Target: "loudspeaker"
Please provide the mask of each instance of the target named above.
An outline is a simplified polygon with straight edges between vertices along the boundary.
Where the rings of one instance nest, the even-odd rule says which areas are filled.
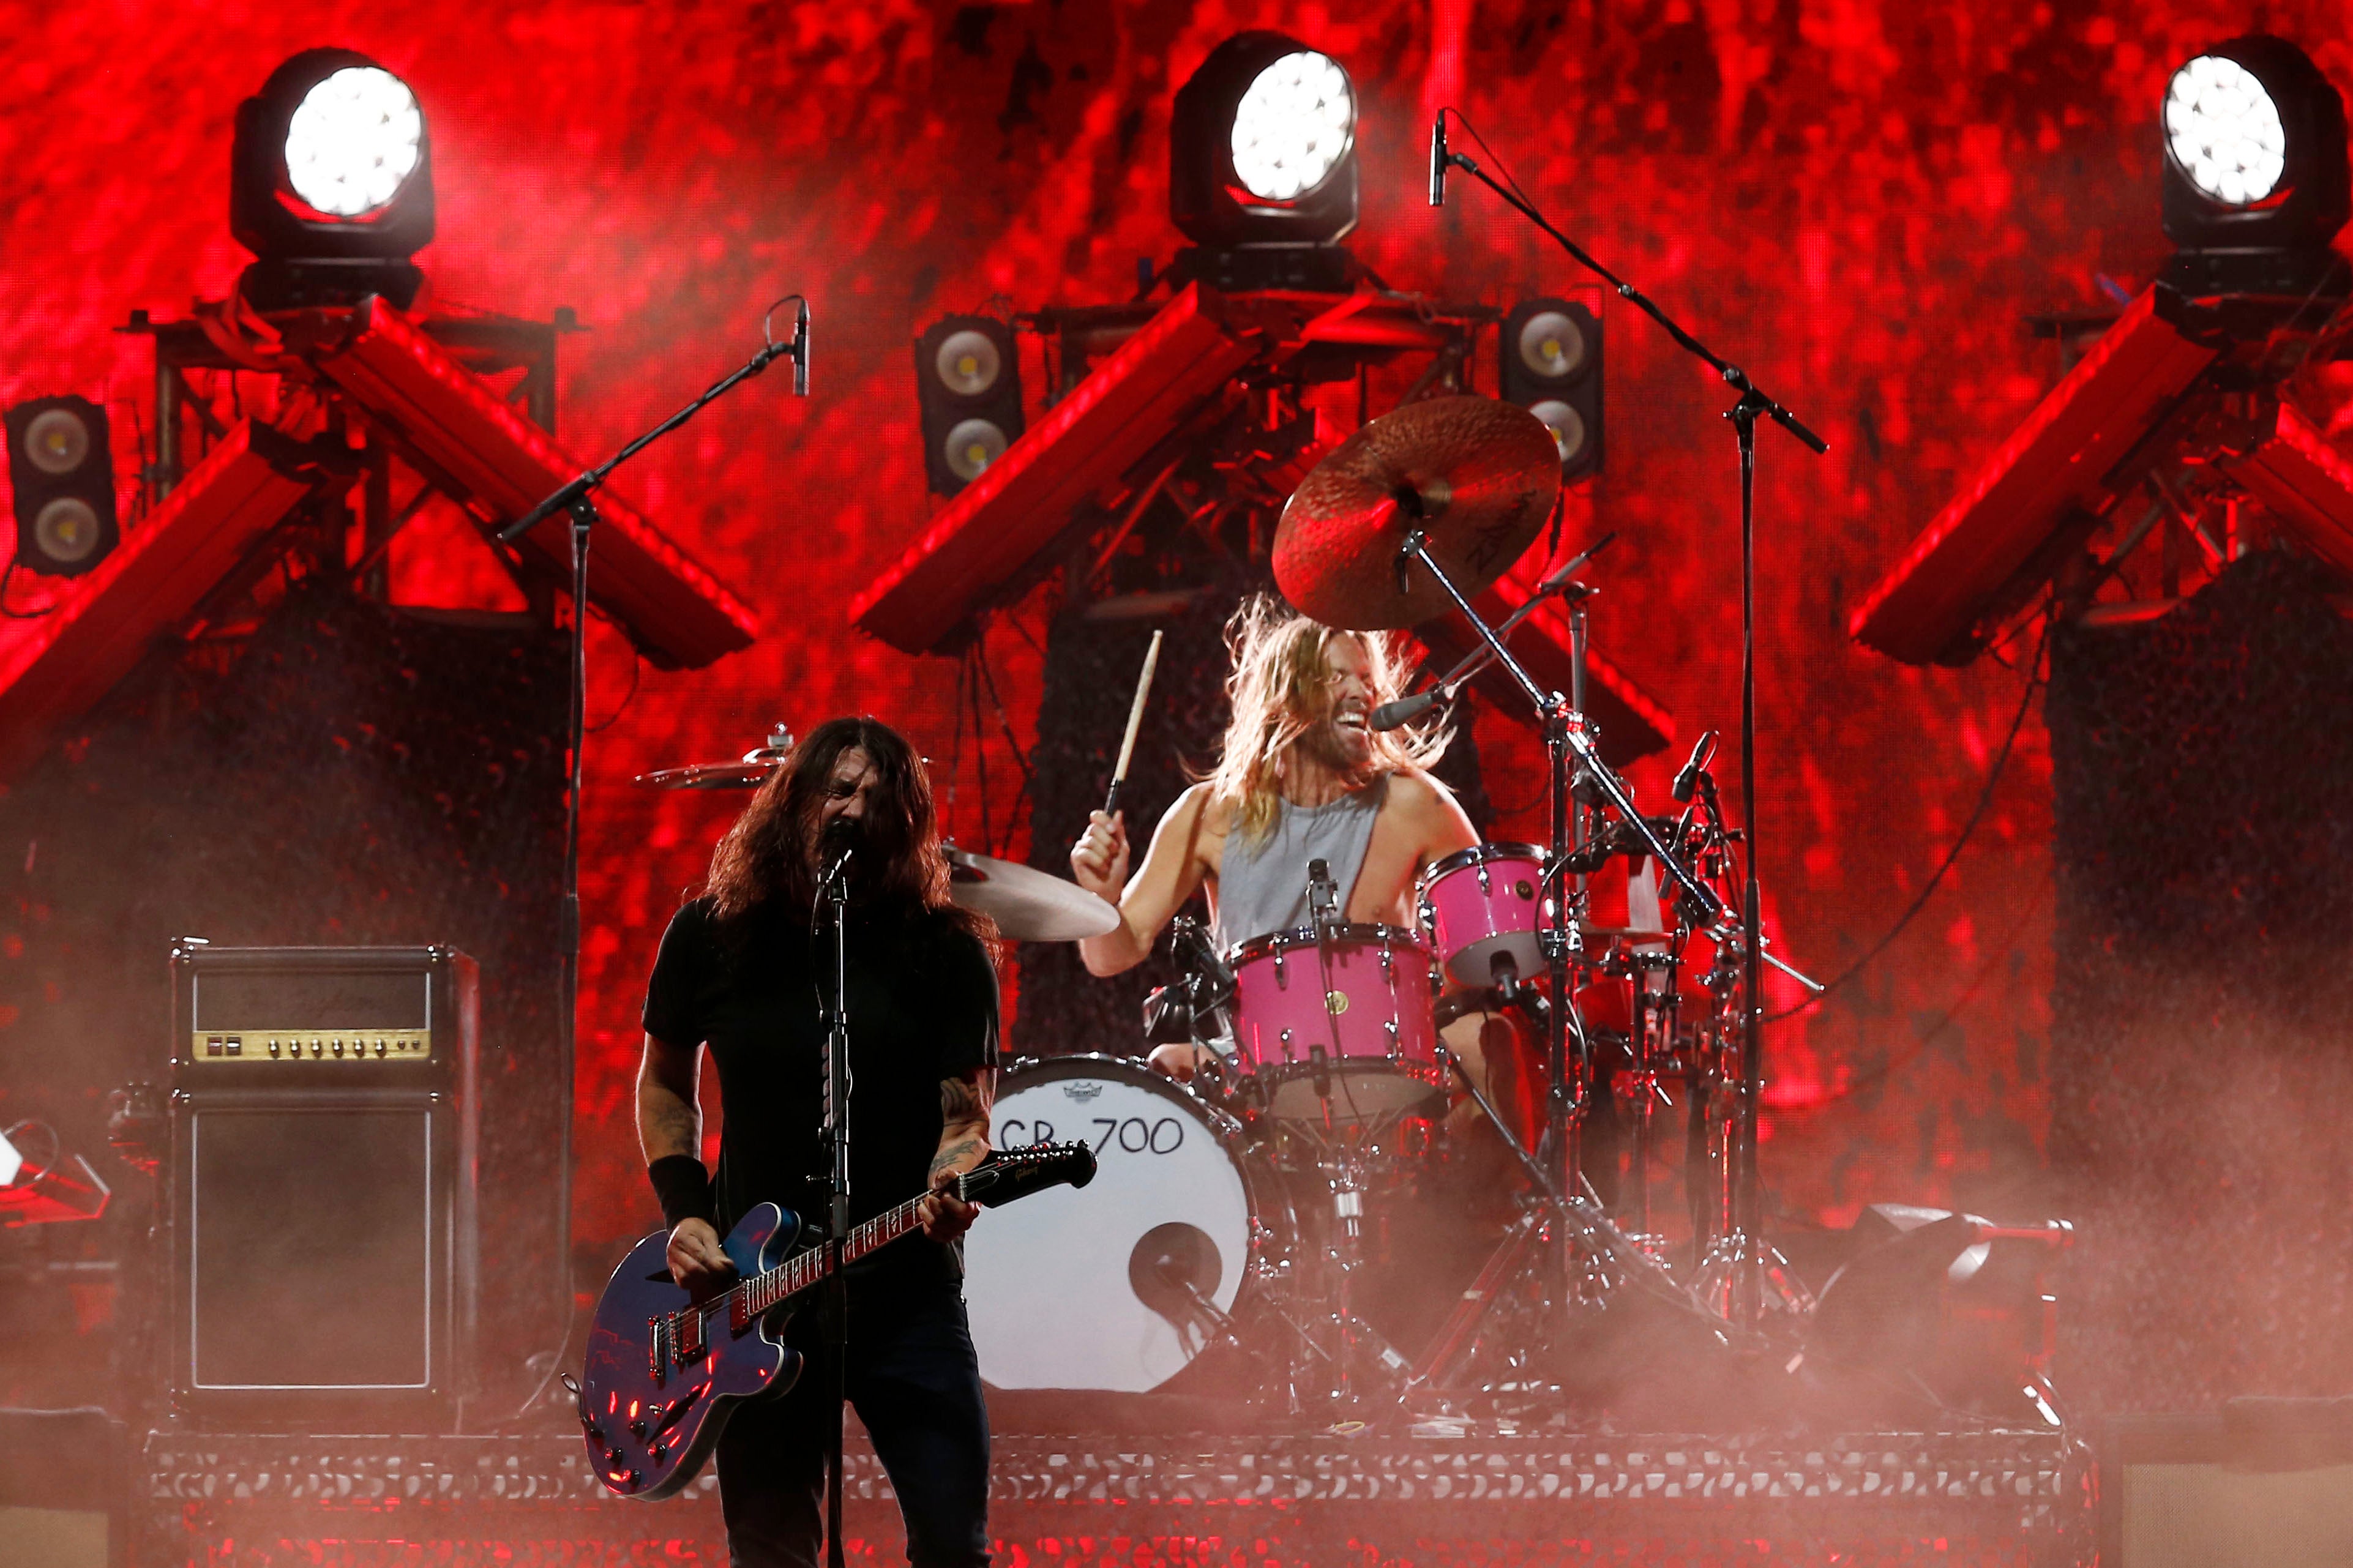
[[[2340,1568],[2353,1561],[2353,1400],[2238,1400],[2215,1415],[2135,1416],[2111,1420],[2099,1445],[2100,1562],[2110,1568]]]
[[[265,1430],[358,1429],[430,1433],[456,1431],[469,1373],[476,1295],[474,967],[449,949],[213,949],[184,942],[173,959],[180,1015],[172,1118],[173,1334],[169,1381],[175,1412],[198,1423]]]
[[[38,1564],[42,1568],[120,1568],[129,1562],[127,1521],[131,1491],[123,1427],[101,1409],[59,1410],[0,1409],[0,1564]]]

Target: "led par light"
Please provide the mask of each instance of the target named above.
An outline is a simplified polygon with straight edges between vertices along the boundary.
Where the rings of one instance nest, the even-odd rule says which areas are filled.
[[[2223,43],[2184,63],[2170,78],[2158,114],[2163,142],[2161,208],[2164,231],[2180,248],[2162,274],[2165,281],[2196,298],[2225,294],[2306,295],[2327,281],[2336,263],[2329,243],[2353,213],[2353,175],[2348,175],[2347,127],[2343,100],[2304,50],[2279,37],[2255,35]]]
[[[350,302],[374,293],[406,310],[423,281],[410,257],[434,237],[435,212],[429,139],[422,109],[406,83],[365,57],[344,49],[319,48],[290,58],[237,109],[232,151],[230,224],[233,236],[258,258],[239,284],[246,298],[262,310]]]
[[[92,570],[114,550],[119,539],[108,420],[104,409],[78,395],[36,399],[6,410],[5,421],[16,531],[16,565],[25,570],[49,576],[75,576]]]
[[[1357,222],[1356,100],[1347,72],[1333,58],[1280,32],[1252,31],[1233,36],[1217,47],[1175,95],[1170,134],[1170,198],[1173,221],[1209,257],[1228,258],[1237,252],[1290,251],[1290,257],[1260,254],[1239,266],[1208,267],[1198,260],[1187,269],[1199,276],[1233,270],[1237,283],[1325,285],[1346,273],[1347,257],[1337,246]]]
[[[1500,334],[1498,386],[1503,399],[1526,408],[1552,431],[1561,456],[1564,481],[1583,478],[1599,468],[1602,448],[1602,332],[1600,317],[1586,306],[1552,297],[1520,301],[1507,316]]]
[[[928,483],[936,493],[954,496],[1003,456],[1025,426],[1014,331],[1005,321],[989,316],[949,316],[928,329],[917,342],[915,356]]]

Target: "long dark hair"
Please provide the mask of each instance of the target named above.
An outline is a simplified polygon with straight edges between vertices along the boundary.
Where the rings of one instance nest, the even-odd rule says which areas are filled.
[[[949,899],[950,868],[939,837],[932,789],[923,760],[897,731],[871,716],[831,718],[815,728],[767,779],[715,848],[704,890],[723,928],[735,926],[751,911],[771,904],[803,919],[818,895],[813,835],[825,795],[841,755],[862,749],[879,774],[879,786],[868,804],[860,841],[859,903],[861,913],[905,924],[925,915],[977,938],[995,955],[997,935],[993,921],[955,905]]]

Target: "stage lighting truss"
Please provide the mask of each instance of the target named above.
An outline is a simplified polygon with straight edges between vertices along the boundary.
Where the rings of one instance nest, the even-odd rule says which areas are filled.
[[[2233,330],[2234,310],[2189,302],[2161,283],[2136,300],[1943,509],[1849,618],[1854,638],[1907,663],[1964,664],[2010,637],[2020,625],[2048,607],[2064,622],[2089,626],[2132,625],[2167,613],[2181,597],[2247,550],[2287,542],[2353,580],[2353,458],[2298,405],[2280,366],[2337,354],[2326,337],[2279,331],[2256,339]],[[2125,569],[2151,542],[2157,561]]]

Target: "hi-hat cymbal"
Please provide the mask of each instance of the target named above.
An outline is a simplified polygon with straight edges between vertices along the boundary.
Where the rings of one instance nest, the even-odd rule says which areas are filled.
[[[748,752],[738,761],[688,764],[656,770],[635,776],[633,782],[642,786],[673,789],[713,790],[756,789],[787,758],[795,743],[791,731],[780,724],[773,727],[766,744]]]
[[[1560,454],[1550,430],[1531,413],[1496,399],[1464,395],[1416,402],[1376,419],[1348,437],[1310,472],[1285,506],[1272,548],[1276,584],[1293,607],[1328,625],[1363,630],[1407,627],[1451,610],[1452,600],[1418,561],[1408,567],[1405,593],[1399,594],[1398,552],[1414,525],[1422,527],[1430,552],[1467,597],[1491,585],[1534,541],[1556,502],[1560,487]]]
[[[1002,935],[1016,942],[1064,942],[1104,934],[1115,928],[1120,919],[1116,907],[1073,883],[1029,867],[947,847],[945,852],[952,868],[950,897],[958,906],[991,916]]]

